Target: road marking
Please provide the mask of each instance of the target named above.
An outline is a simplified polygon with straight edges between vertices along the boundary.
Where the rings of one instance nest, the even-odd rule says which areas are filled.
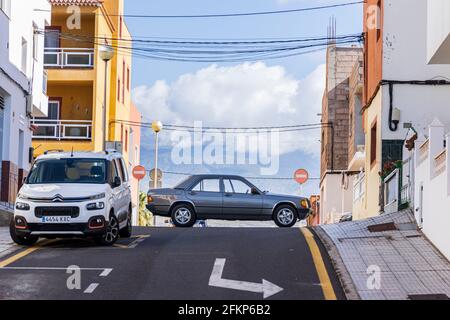
[[[111,268],[106,268],[108,269],[104,269],[102,273],[99,275],[102,277],[106,277],[111,273],[113,269]]]
[[[93,293],[96,288],[97,288],[99,284],[97,283],[93,283],[91,284],[90,284],[86,290],[84,292],[85,294],[89,294]]]
[[[41,241],[43,242],[37,244],[33,247],[29,248],[14,255],[2,261],[0,261],[0,268],[3,268],[9,265],[26,256],[37,250],[42,248],[42,246],[46,245],[52,242],[53,241]]]
[[[300,230],[304,236],[306,240],[313,258],[313,260],[320,282],[323,293],[326,300],[337,300],[335,292],[330,280],[328,273],[319,248],[313,235],[309,229],[305,228],[300,228]]]
[[[264,279],[263,278],[262,283],[256,283],[241,281],[223,279],[222,276],[226,260],[227,259],[219,258],[215,260],[215,263],[209,281],[209,286],[217,287],[235,290],[245,291],[257,293],[263,293],[263,298],[265,299],[278,293],[282,291],[282,288]]]

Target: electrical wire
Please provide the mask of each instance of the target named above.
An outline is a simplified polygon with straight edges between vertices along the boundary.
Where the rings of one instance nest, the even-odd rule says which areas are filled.
[[[129,14],[107,14],[111,17],[136,18],[158,19],[163,18],[180,18],[184,19],[195,18],[218,18],[233,17],[254,16],[273,15],[294,13],[315,11],[322,10],[326,10],[336,8],[352,6],[362,4],[365,2],[363,1],[356,1],[354,2],[350,2],[328,5],[317,6],[283,10],[266,11],[252,12],[232,13],[218,14],[203,14],[181,15],[151,15]],[[35,11],[42,12],[48,12],[52,10],[39,9],[35,9]]]

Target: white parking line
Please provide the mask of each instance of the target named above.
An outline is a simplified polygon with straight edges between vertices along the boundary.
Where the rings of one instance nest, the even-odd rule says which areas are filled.
[[[65,267],[2,267],[0,270],[43,270],[53,271],[63,270],[65,271],[69,268]],[[109,268],[79,268],[80,270],[93,271],[102,271],[101,275],[101,276],[107,276],[113,269]],[[106,273],[106,275],[102,275],[104,273]]]
[[[85,294],[89,294],[93,293],[96,288],[97,288],[99,284],[97,283],[93,283],[91,284],[90,284],[86,290],[84,292]]]
[[[102,277],[106,277],[110,274],[113,269],[111,268],[107,268],[109,269],[104,269],[102,273],[99,275]]]

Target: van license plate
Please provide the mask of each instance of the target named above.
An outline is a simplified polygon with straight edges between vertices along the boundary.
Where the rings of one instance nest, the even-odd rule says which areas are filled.
[[[42,223],[70,223],[71,217],[69,216],[43,216],[42,219]]]

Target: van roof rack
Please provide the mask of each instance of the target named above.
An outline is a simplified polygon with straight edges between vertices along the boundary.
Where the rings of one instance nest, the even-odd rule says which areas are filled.
[[[58,149],[53,149],[49,150],[47,150],[44,152],[44,156],[45,155],[52,153],[60,153],[64,152],[64,150]]]
[[[117,153],[119,152],[115,149],[108,149],[104,151],[106,155],[113,154],[113,153]]]

